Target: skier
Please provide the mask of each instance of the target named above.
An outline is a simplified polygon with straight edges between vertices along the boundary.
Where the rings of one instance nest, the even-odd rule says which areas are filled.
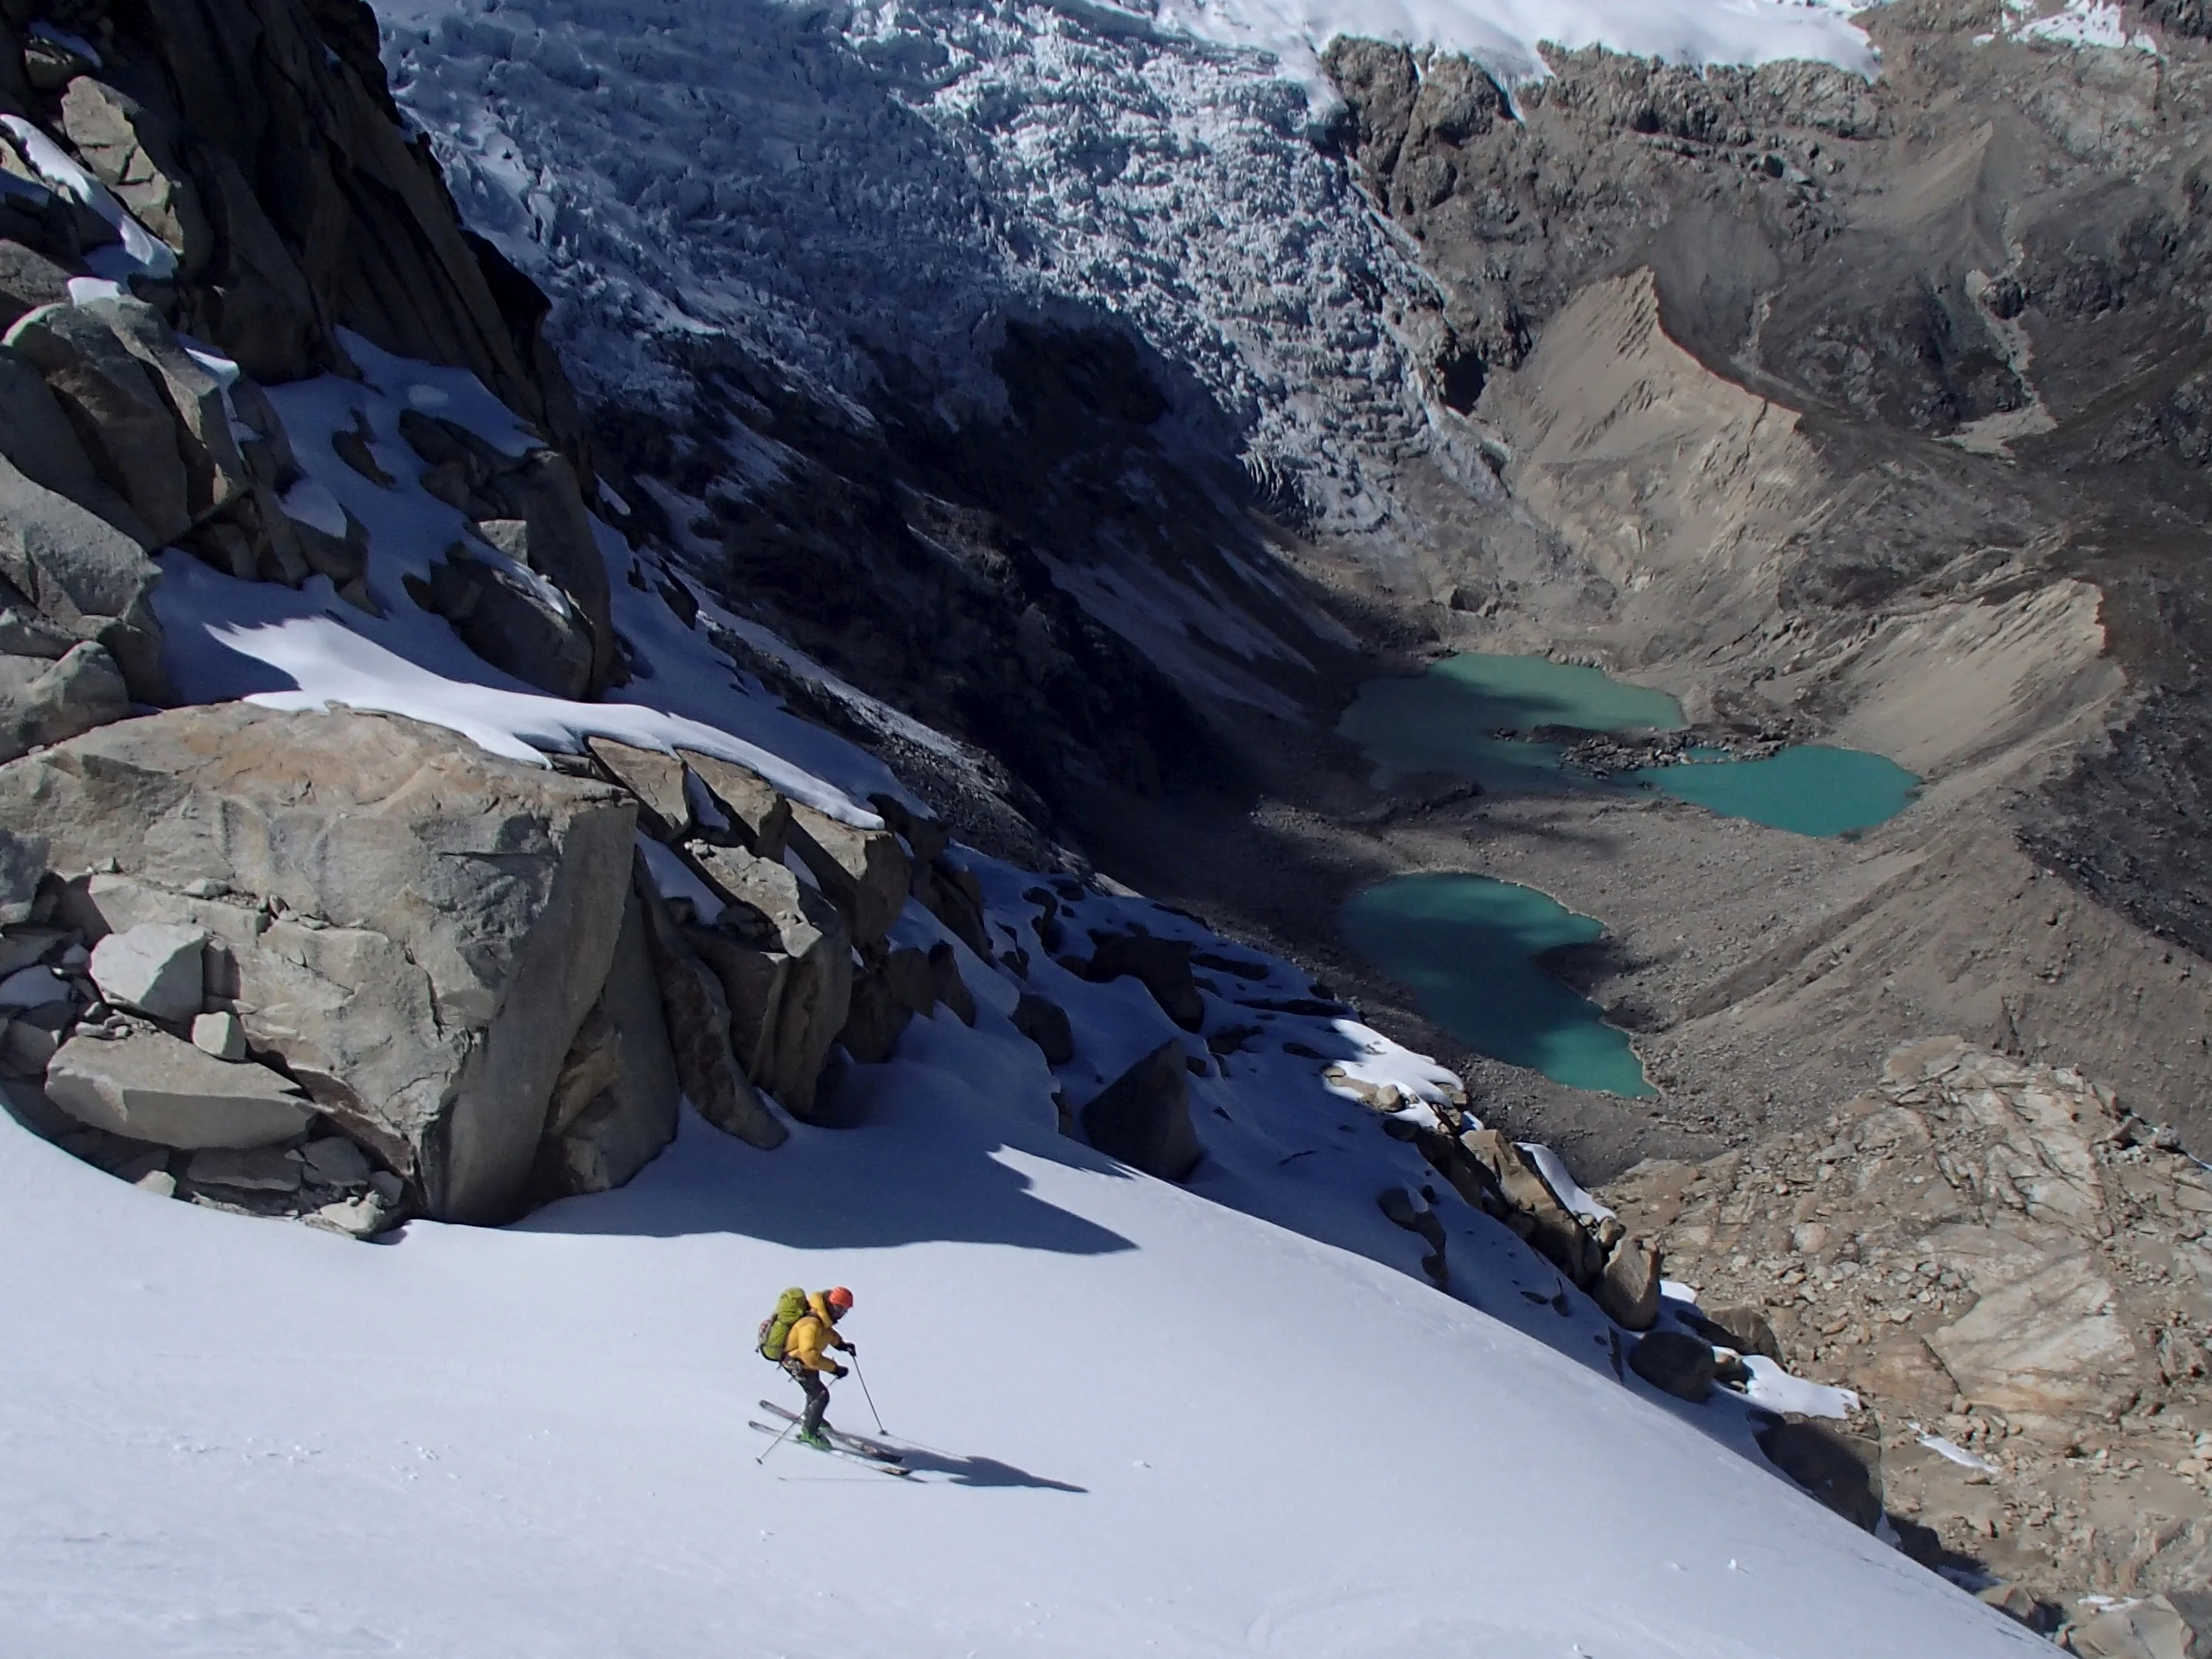
[[[854,1305],[850,1290],[841,1286],[805,1296],[806,1310],[790,1328],[781,1358],[782,1368],[802,1387],[806,1402],[796,1437],[800,1443],[826,1450],[830,1445],[823,1432],[830,1390],[821,1374],[841,1379],[848,1374],[846,1369],[827,1357],[827,1349],[840,1349],[857,1356],[857,1346],[836,1331],[836,1321]]]

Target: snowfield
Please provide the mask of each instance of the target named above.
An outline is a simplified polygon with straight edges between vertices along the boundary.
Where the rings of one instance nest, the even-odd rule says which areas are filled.
[[[1000,1034],[938,1019],[872,1080],[881,1115],[857,1133],[807,1130],[765,1156],[693,1121],[630,1188],[557,1206],[504,1232],[422,1224],[387,1249],[151,1199],[8,1127],[0,1139],[0,1315],[17,1335],[0,1368],[0,1443],[10,1496],[0,1516],[0,1649],[43,1659],[407,1654],[467,1659],[1203,1655],[1770,1659],[2024,1654],[2046,1646],[1618,1382],[1401,1273],[1111,1166],[1039,1121],[1042,1082]],[[769,1454],[744,1422],[756,1398],[797,1392],[747,1348],[778,1288],[852,1285],[852,1334],[886,1425],[921,1447],[909,1483],[788,1445]],[[833,1421],[873,1428],[851,1381],[836,1386]]]
[[[1317,100],[1333,99],[1316,56],[1338,34],[1380,39],[1463,55],[1478,61],[1503,83],[1543,78],[1550,74],[1537,49],[1547,42],[1573,51],[1592,46],[1674,63],[1753,65],[1792,58],[1829,62],[1871,77],[1879,61],[1865,33],[1847,21],[1857,6],[1847,0],[1161,0],[1159,21],[1205,38],[1266,52],[1310,84]]]

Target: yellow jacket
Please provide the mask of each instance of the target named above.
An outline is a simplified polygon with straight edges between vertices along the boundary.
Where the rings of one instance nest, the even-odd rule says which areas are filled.
[[[831,1370],[834,1363],[826,1358],[825,1349],[846,1349],[848,1346],[836,1332],[834,1316],[820,1292],[807,1293],[808,1313],[793,1325],[787,1337],[785,1352],[787,1358],[795,1358],[809,1369],[821,1373]]]

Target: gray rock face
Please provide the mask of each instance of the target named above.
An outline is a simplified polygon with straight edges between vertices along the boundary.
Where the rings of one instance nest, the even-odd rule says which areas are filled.
[[[1632,1237],[1623,1237],[1613,1249],[1591,1291],[1601,1309],[1616,1323],[1631,1331],[1647,1331],[1656,1321],[1661,1297],[1660,1255],[1656,1249]]]
[[[688,751],[678,751],[686,765],[702,782],[747,849],[757,856],[773,861],[781,860],[793,818],[790,804],[763,779],[745,769],[714,757]]]
[[[603,1191],[624,1183],[665,1147],[675,1135],[682,1086],[648,942],[649,922],[633,884],[605,985],[584,1031],[600,1025],[608,1035],[587,1062],[590,1084],[573,1091],[582,1097],[572,1103],[562,1099],[568,1074],[556,1085],[545,1144],[539,1156],[537,1185],[546,1195]]]
[[[213,234],[192,179],[180,161],[178,137],[172,126],[122,93],[88,75],[70,81],[60,103],[63,129],[81,158],[143,225],[179,255],[185,275],[197,275],[213,254]]]
[[[372,1170],[367,1158],[354,1143],[342,1137],[327,1137],[310,1142],[300,1150],[307,1168],[320,1183],[338,1189],[361,1188],[368,1185]]]
[[[641,862],[635,879],[676,1067],[685,1095],[708,1122],[757,1146],[770,1150],[787,1138],[788,1131],[768,1109],[741,1066],[732,1043],[732,1011],[720,976],[695,951],[656,891]]]
[[[15,927],[27,922],[33,915],[38,890],[46,871],[49,846],[43,837],[27,837],[6,829],[0,829],[0,927]]]
[[[402,435],[431,467],[423,486],[477,520],[489,541],[561,592],[570,605],[585,654],[584,683],[593,692],[617,678],[611,600],[605,570],[574,470],[564,458],[547,449],[519,457],[506,455],[459,424],[410,410],[400,420]]]
[[[1023,993],[1012,1016],[1015,1028],[1038,1047],[1048,1066],[1057,1066],[1073,1060],[1075,1051],[1071,1023],[1064,1009],[1047,998],[1033,993]]]
[[[1097,983],[1127,975],[1139,978],[1165,1012],[1182,1029],[1194,1032],[1203,1028],[1205,1011],[1202,997],[1194,982],[1190,965],[1191,945],[1187,942],[1144,935],[1108,934],[1099,939],[1085,976]]]
[[[1784,1421],[1758,1431],[1757,1442],[1768,1459],[1826,1506],[1866,1531],[1875,1531],[1883,1516],[1882,1455],[1880,1437],[1852,1433],[1820,1421]]]
[[[51,260],[17,242],[0,240],[0,327],[8,326],[26,313],[46,305],[65,302],[69,297],[67,285],[69,273]]]
[[[191,1020],[201,1015],[204,986],[204,963],[208,935],[198,927],[150,922],[106,936],[91,952],[90,971],[103,996],[109,1001],[165,1021]]]
[[[595,736],[586,740],[593,757],[641,803],[641,827],[664,842],[681,842],[690,827],[692,816],[687,794],[686,769],[681,758],[659,751],[643,749]]]
[[[144,368],[175,417],[177,446],[186,469],[186,509],[195,520],[219,510],[247,491],[252,483],[217,382],[187,351],[157,312],[140,301],[108,299],[92,301],[79,308],[97,319]]]
[[[1542,1176],[1515,1142],[1498,1130],[1486,1129],[1468,1132],[1460,1137],[1462,1146],[1485,1167],[1513,1212],[1522,1218],[1515,1226],[1529,1244],[1551,1261],[1577,1286],[1587,1289],[1595,1283],[1604,1265],[1605,1256],[1574,1213],[1561,1203]]]
[[[589,629],[572,608],[544,587],[519,561],[473,552],[464,544],[455,543],[431,569],[428,580],[404,578],[410,594],[422,607],[446,618],[465,644],[488,663],[550,695],[572,700],[585,696],[591,689],[592,646]],[[486,530],[502,527],[495,520]]]
[[[314,1109],[292,1081],[261,1066],[222,1062],[165,1033],[137,1030],[122,1039],[71,1038],[54,1056],[46,1073],[46,1092],[53,1103],[84,1124],[133,1139],[180,1148],[251,1148],[276,1145],[306,1129]]]
[[[951,1010],[966,1026],[974,1027],[978,1014],[974,998],[960,973],[957,956],[951,944],[940,941],[930,948],[927,964],[932,993],[936,1002]]]
[[[1713,1341],[1728,1346],[1741,1354],[1760,1356],[1782,1363],[1784,1358],[1771,1324],[1760,1310],[1746,1305],[1727,1305],[1702,1310],[1698,1328]]]
[[[204,146],[195,155],[204,206],[215,231],[219,253],[202,301],[207,334],[253,379],[273,385],[305,377],[331,355],[313,286],[236,161],[222,149]]]
[[[218,1059],[234,1061],[246,1058],[246,1044],[243,1025],[235,1014],[226,1012],[199,1014],[192,1022],[191,1036],[194,1045]]]
[[[1083,1109],[1079,1118],[1093,1147],[1159,1178],[1179,1182],[1188,1177],[1204,1154],[1191,1123],[1188,1109],[1188,1075],[1181,1043],[1170,1040],[1136,1062]]]
[[[2087,1616],[2064,1631],[2065,1650],[2087,1659],[2199,1659],[2208,1643],[2199,1633],[2212,1620],[2201,1620],[2194,1628],[2175,1605],[2177,1598],[2158,1594],[2120,1606],[2090,1609]]]
[[[994,960],[994,952],[985,925],[981,890],[972,873],[940,854],[929,862],[915,861],[910,884],[910,894],[944,924],[946,929],[984,961]]]
[[[120,495],[100,479],[83,443],[56,397],[35,368],[21,355],[0,346],[0,452],[33,483],[65,497],[116,526],[143,547],[153,545],[151,532]]]
[[[586,683],[595,690],[614,682],[617,662],[606,564],[599,550],[575,472],[567,459],[550,450],[534,453],[510,478],[507,495],[520,510],[514,516],[521,525],[511,550],[568,594],[580,613],[588,648]]]
[[[884,986],[894,1000],[915,1016],[927,1018],[933,1010],[936,1000],[932,981],[930,957],[926,951],[912,947],[902,947],[886,953],[878,970]]]
[[[84,884],[71,912],[97,933],[150,921],[200,927],[212,935],[210,1000],[239,1014],[254,1052],[277,1057],[325,1112],[413,1180],[430,1215],[468,1222],[506,1219],[523,1195],[562,1059],[605,981],[629,887],[635,808],[606,787],[490,757],[453,733],[404,720],[343,714],[289,714],[228,705],[179,710],[110,727],[0,769],[0,820],[48,836],[54,863],[77,869],[113,857],[118,872]],[[201,883],[233,898],[186,898]]]
[[[33,748],[58,743],[129,715],[131,710],[128,689],[112,656],[99,644],[88,641],[70,645],[56,659],[28,654],[0,654],[0,762],[15,758]]]
[[[293,1193],[303,1185],[304,1173],[302,1161],[273,1147],[246,1150],[213,1150],[197,1152],[187,1163],[185,1178],[196,1186],[223,1188],[236,1192]]]
[[[821,1070],[848,1018],[853,994],[853,939],[842,908],[782,866],[732,848],[694,847],[700,866],[731,902],[718,928],[690,928],[690,946],[717,971],[726,993],[735,1052],[752,1081],[802,1117],[813,1110]]]
[[[46,624],[74,641],[98,642],[112,655],[134,698],[145,702],[161,702],[168,691],[160,658],[159,629],[151,607],[150,591],[160,573],[137,542],[77,503],[34,483],[11,463],[0,458],[0,576]],[[0,588],[0,607],[13,603],[7,590]]]
[[[851,1058],[863,1064],[879,1064],[892,1058],[898,1040],[915,1017],[913,1009],[897,997],[880,968],[859,975],[854,983],[847,1021],[838,1037]]]
[[[896,836],[887,830],[862,830],[805,806],[793,805],[789,842],[823,890],[843,911],[849,924],[854,945],[866,954],[877,949],[905,903],[910,882],[911,865]]]
[[[203,314],[196,328],[265,380],[292,379],[342,358],[331,325],[350,326],[389,351],[470,368],[504,401],[568,444],[581,426],[557,366],[538,350],[537,319],[519,305],[508,314],[460,227],[434,167],[397,123],[370,29],[347,7],[292,0],[199,0],[191,6],[144,6],[116,19],[118,43],[133,60],[157,65],[179,127],[193,137],[182,158],[220,240],[190,300]],[[144,118],[131,123],[131,137],[167,179],[178,179]]]
[[[156,546],[179,538],[191,526],[189,480],[175,416],[144,367],[100,319],[83,307],[58,305],[27,313],[9,331],[4,343],[36,368],[61,403],[103,482],[120,494],[143,520]]]

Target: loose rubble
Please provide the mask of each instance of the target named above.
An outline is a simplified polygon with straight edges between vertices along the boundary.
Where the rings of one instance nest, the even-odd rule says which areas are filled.
[[[1847,1103],[1820,1129],[1781,1137],[1695,1165],[1648,1161],[1606,1189],[1604,1200],[1665,1248],[1673,1273],[1766,1337],[1793,1370],[1846,1386],[1857,1395],[1874,1482],[1909,1553],[1976,1587],[2005,1585],[2031,1622],[2086,1620],[2075,1651],[2134,1654],[2134,1648],[2087,1645],[2100,1613],[2079,1599],[2188,1592],[2212,1574],[2212,1177],[2169,1133],[2133,1115],[2108,1089],[2063,1067],[2030,1064],[1942,1037],[1898,1050],[1876,1090]]]

